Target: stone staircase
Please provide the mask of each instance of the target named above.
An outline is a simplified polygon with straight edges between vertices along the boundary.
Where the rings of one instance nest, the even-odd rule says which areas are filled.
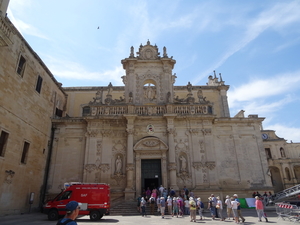
[[[111,207],[110,211],[110,215],[114,215],[114,216],[118,215],[127,216],[141,215],[141,213],[137,211],[137,201],[126,201],[123,199],[118,199],[118,201],[114,201]],[[146,210],[146,214],[149,215],[150,213],[150,207],[149,203],[147,203]],[[154,213],[155,211],[155,215],[159,215],[161,214],[157,212],[157,208],[155,205]],[[167,213],[167,206],[166,208],[166,215]]]
[[[137,210],[137,201],[129,201],[121,200],[123,201],[114,202],[114,203],[110,210],[110,215],[117,215],[128,216],[141,215]]]

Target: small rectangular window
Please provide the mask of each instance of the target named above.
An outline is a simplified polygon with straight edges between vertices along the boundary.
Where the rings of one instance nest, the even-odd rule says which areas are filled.
[[[62,117],[63,111],[57,108],[56,109],[55,115],[59,117]]]
[[[24,72],[25,68],[26,60],[21,54],[19,61],[17,69],[17,73],[21,76],[23,77]]]
[[[36,90],[39,94],[40,93],[42,85],[43,78],[39,75],[37,81],[36,86]]]
[[[1,131],[0,142],[0,156],[3,157],[4,157],[6,145],[7,144],[8,136],[9,134],[7,132],[3,131]]]
[[[24,143],[22,155],[21,162],[22,163],[26,164],[28,153],[30,144],[29,143],[25,141]]]

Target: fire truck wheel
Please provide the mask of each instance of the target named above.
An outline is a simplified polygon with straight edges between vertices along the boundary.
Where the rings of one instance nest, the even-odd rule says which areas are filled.
[[[98,211],[92,211],[90,214],[90,218],[92,221],[96,221],[101,219],[103,215]]]
[[[48,219],[52,221],[55,220],[59,219],[58,218],[58,214],[57,210],[53,209],[49,211],[48,215]]]

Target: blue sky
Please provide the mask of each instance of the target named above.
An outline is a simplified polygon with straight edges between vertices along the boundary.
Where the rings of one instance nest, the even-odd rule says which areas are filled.
[[[42,59],[57,79],[64,87],[83,86],[106,86],[110,81],[114,86],[123,85],[121,77],[125,74],[120,61],[129,56],[132,45],[137,53],[140,44],[146,44],[148,38],[152,44],[156,44],[162,54],[162,48],[166,46],[168,55],[173,57],[177,62],[173,71],[178,76],[175,85],[186,85],[189,81],[194,85],[206,85],[208,76],[216,70],[217,74],[221,73],[225,84],[229,85],[228,98],[231,116],[236,115],[241,109],[245,110],[245,116],[256,114],[267,119],[263,122],[263,129],[275,130],[278,136],[294,142],[300,142],[300,121],[299,117],[300,95],[300,1],[253,0],[249,1],[231,0],[226,1],[182,0],[147,0],[113,0],[90,0],[86,1],[72,0],[53,0],[49,1],[31,0],[22,1],[11,0],[8,11],[8,16],[32,47]]]

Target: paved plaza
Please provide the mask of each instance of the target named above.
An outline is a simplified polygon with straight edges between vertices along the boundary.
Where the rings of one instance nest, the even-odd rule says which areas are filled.
[[[190,222],[190,217],[186,216],[182,218],[171,217],[170,215],[166,215],[164,219],[157,215],[147,215],[147,217],[137,216],[104,216],[101,220],[96,222],[90,221],[89,217],[85,216],[77,219],[78,225],[88,224],[92,225],[93,224],[126,224],[133,224],[148,225],[157,224],[164,225],[166,224],[179,225],[186,224],[184,225],[193,224],[223,224],[232,225],[237,224],[232,220],[224,220],[226,221],[213,220],[209,217],[209,213],[207,211],[204,213],[205,217],[204,220],[199,220],[198,214],[196,223],[194,222]],[[47,215],[40,213],[30,213],[32,214],[27,214],[11,216],[6,216],[0,217],[0,224],[3,225],[21,224],[27,225],[34,224],[45,225],[56,224],[56,221],[47,221]],[[288,221],[283,221],[282,219],[278,219],[276,212],[272,209],[269,209],[266,211],[269,221],[268,223],[264,222],[258,222],[258,220],[255,209],[242,209],[242,213],[246,220],[243,224],[247,225],[248,224],[278,224],[282,225],[293,224],[295,223]]]

